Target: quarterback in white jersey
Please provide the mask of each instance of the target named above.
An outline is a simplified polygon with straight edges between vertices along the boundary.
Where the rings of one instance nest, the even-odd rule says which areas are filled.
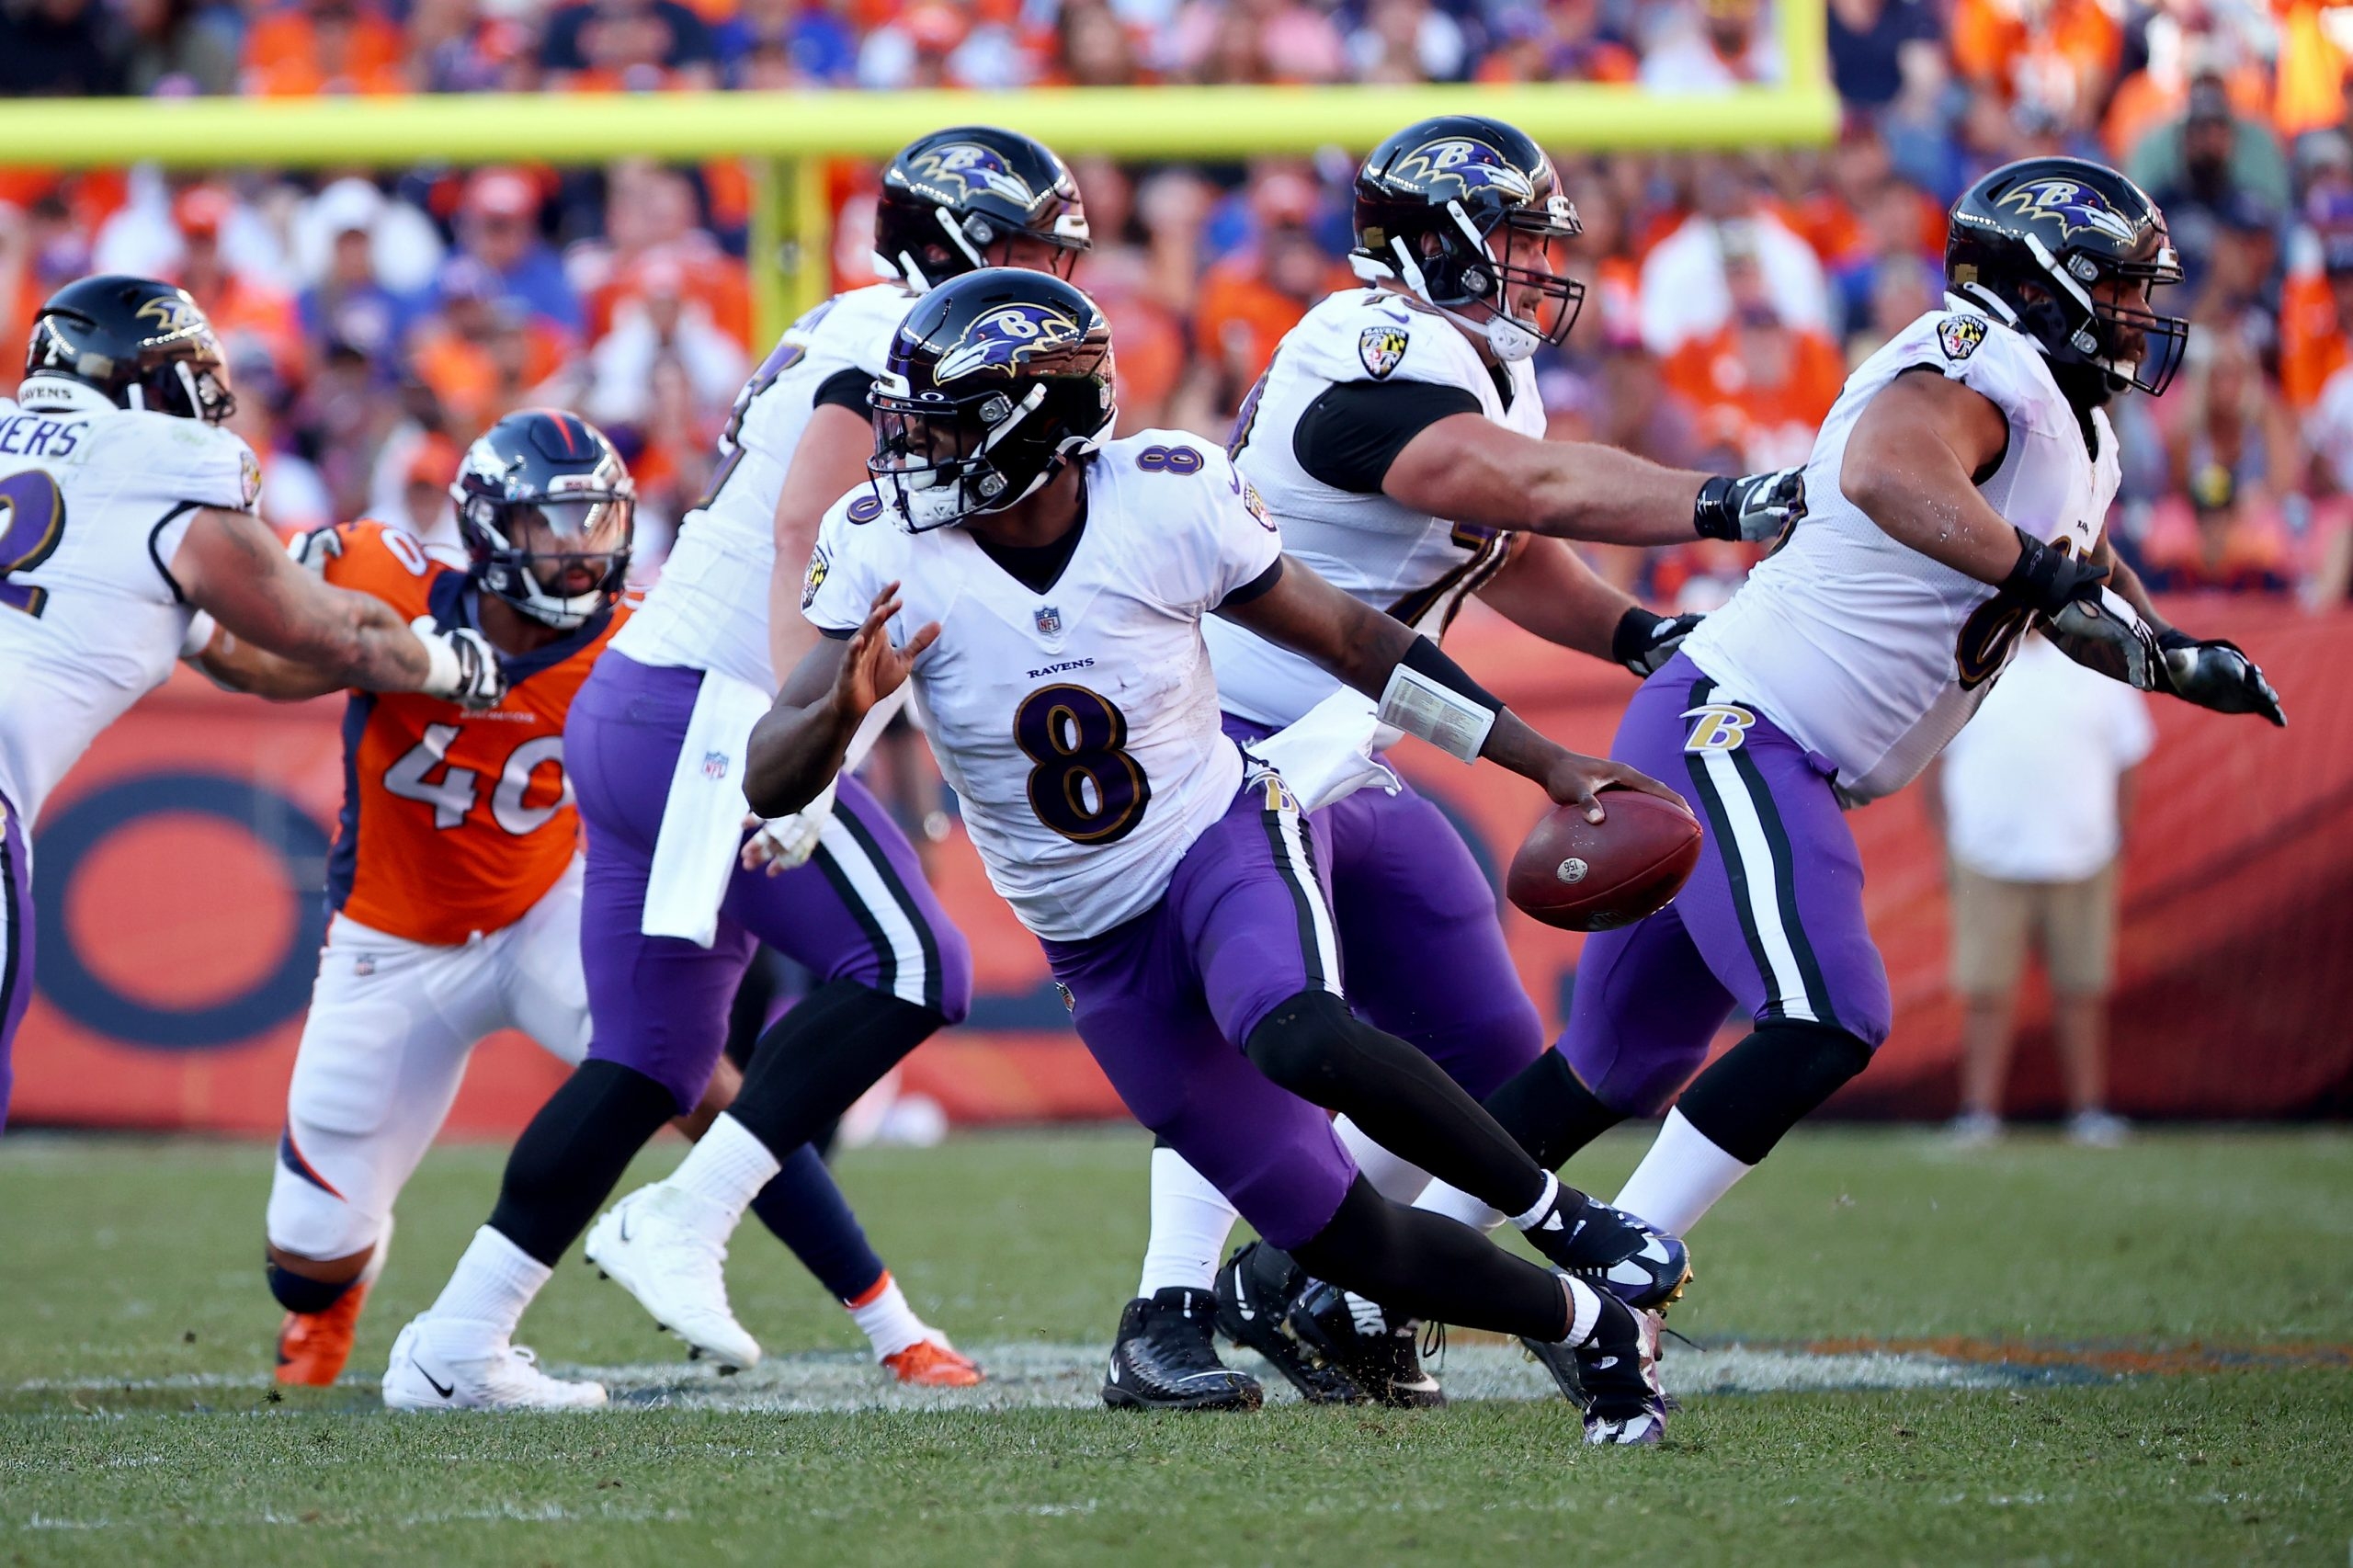
[[[1673,905],[1645,921],[1588,940],[1562,1052],[1587,1095],[1589,1125],[1676,1108],[1618,1201],[1656,1224],[1691,1225],[1793,1125],[1868,1062],[1890,1027],[1888,981],[1862,916],[1860,863],[1841,807],[1900,789],[1963,723],[2030,629],[2102,673],[2220,711],[2283,719],[2276,694],[2242,651],[2167,628],[2101,533],[2117,485],[2116,435],[2101,405],[2129,390],[2161,392],[2180,361],[2188,324],[2154,312],[2150,292],[2180,278],[2161,212],[2122,175],[2083,159],[2038,157],[1992,171],[1954,209],[1946,267],[1948,299],[1857,370],[1821,433],[1808,471],[1809,513],[1791,537],[1635,696],[1612,754],[1687,781],[1709,829],[1700,864]],[[1754,1033],[1677,1093],[1736,1002],[1757,1021]]]
[[[1239,619],[1376,694],[1392,722],[1519,771],[1597,818],[1599,787],[1661,788],[1560,750],[1481,692],[1431,643],[1284,558],[1273,524],[1221,452],[1178,432],[1151,431],[1105,443],[1115,418],[1109,332],[1094,302],[1067,283],[1000,268],[959,278],[925,297],[902,325],[877,392],[876,489],[829,512],[805,580],[809,618],[831,637],[790,676],[750,744],[745,790],[756,810],[791,809],[822,789],[867,710],[905,682],[995,882],[1041,941],[1080,1034],[1131,1110],[1221,1187],[1256,1225],[1332,1278],[1424,1305],[1444,1319],[1591,1348],[1596,1430],[1613,1441],[1654,1438],[1663,1412],[1641,1371],[1631,1312],[1579,1278],[1519,1263],[1470,1231],[1391,1204],[1361,1183],[1319,1107],[1342,1110],[1407,1155],[1488,1194],[1557,1262],[1574,1268],[1573,1233],[1681,1252],[1554,1182],[1426,1057],[1348,1013],[1313,835],[1278,774],[1222,735],[1201,624],[1211,614]],[[731,1113],[659,1191],[717,1210],[730,1227],[750,1197],[751,1149],[789,1147],[844,1105],[821,1051],[763,1053]],[[1149,1337],[1123,1335],[1106,1397],[1163,1376]],[[1179,1291],[1128,1310],[1207,1319],[1207,1293]]]
[[[351,685],[383,690],[423,690],[469,702],[496,700],[501,678],[479,635],[412,628],[378,600],[327,587],[292,563],[257,516],[260,470],[249,448],[219,423],[234,408],[216,335],[185,291],[153,280],[103,274],[66,286],[37,312],[17,397],[0,400],[0,1122],[7,1108],[9,1048],[33,985],[28,835],[49,794],[97,736],[210,634],[212,616],[236,636],[335,670]]]

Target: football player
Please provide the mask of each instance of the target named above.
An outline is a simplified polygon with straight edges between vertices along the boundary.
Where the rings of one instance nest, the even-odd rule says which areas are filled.
[[[874,485],[828,511],[809,574],[809,619],[830,638],[801,661],[753,734],[745,791],[759,811],[790,810],[817,794],[870,710],[905,683],[994,884],[1041,941],[1081,1036],[1133,1113],[1208,1176],[1266,1234],[1324,1277],[1449,1320],[1580,1346],[1595,1441],[1652,1442],[1664,1418],[1628,1307],[1568,1272],[1598,1248],[1617,1256],[1651,1248],[1679,1280],[1684,1252],[1552,1179],[1427,1057],[1352,1017],[1340,986],[1338,942],[1315,867],[1324,851],[1279,777],[1223,735],[1200,624],[1212,613],[1237,619],[1383,697],[1382,713],[1470,760],[1484,755],[1601,818],[1594,792],[1613,786],[1665,793],[1653,779],[1568,753],[1531,732],[1423,639],[1284,557],[1274,523],[1217,448],[1167,430],[1108,440],[1115,417],[1110,334],[1094,302],[1059,279],[1000,268],[951,280],[920,301],[901,327],[875,393]],[[658,1192],[679,1194],[731,1226],[773,1157],[848,1102],[824,1051],[763,1053],[736,1103]],[[1360,1181],[1321,1107],[1345,1111],[1390,1148],[1488,1193],[1562,1270],[1515,1260],[1469,1229],[1387,1202]]]
[[[585,687],[567,723],[568,758],[589,831],[582,940],[595,1025],[588,1058],[534,1119],[512,1153],[499,1202],[435,1308],[404,1340],[387,1380],[462,1386],[465,1367],[496,1365],[527,1303],[647,1139],[667,1119],[697,1105],[723,1044],[729,1002],[761,940],[809,968],[821,983],[765,1035],[757,1053],[810,1053],[863,1089],[970,1004],[971,956],[889,812],[852,776],[741,845],[740,758],[746,732],[814,635],[800,615],[801,572],[825,506],[863,479],[871,439],[865,400],[897,324],[919,291],[943,278],[995,262],[1066,272],[1087,243],[1085,219],[1068,170],[1048,148],[1010,131],[968,126],[918,138],[887,165],[876,219],[877,260],[893,280],[835,296],[790,327],[737,399],[710,491],[687,517],[663,575]],[[701,1303],[723,1296],[722,1256],[689,1195],[658,1191],[609,1215],[588,1235],[588,1256],[696,1350],[732,1367],[755,1364],[760,1348],[730,1314],[708,1315]],[[909,1341],[931,1381],[978,1381],[978,1370],[940,1340]],[[702,783],[734,813],[717,823],[696,813]],[[788,1165],[808,1160],[805,1137],[775,1144]]]
[[[1861,865],[1841,811],[1891,793],[1915,777],[1977,708],[2030,627],[2103,674],[2216,710],[2285,722],[2276,693],[2240,649],[2169,628],[2102,531],[2120,481],[2117,437],[2104,405],[2132,390],[2160,394],[2182,360],[2188,324],[2156,311],[2152,293],[2182,276],[2161,211],[2114,169],[2073,157],[2040,157],[1995,169],[1964,193],[1951,212],[1944,300],[1856,370],[1822,429],[1806,472],[1810,511],[1788,541],[1639,689],[1620,726],[1613,755],[1685,783],[1708,828],[1700,863],[1674,903],[1643,922],[1588,938],[1561,1052],[1586,1139],[1624,1117],[1666,1114],[1665,1126],[1620,1196],[1620,1206],[1677,1231],[1695,1222],[1794,1125],[1869,1062],[1891,1024],[1887,976],[1863,920]],[[1735,1004],[1756,1020],[1754,1032],[1684,1086]]]
[[[368,522],[306,537],[302,556],[331,583],[375,596],[404,614],[479,630],[496,650],[511,684],[502,702],[476,716],[430,698],[354,695],[347,721],[347,799],[328,882],[334,916],[297,1058],[268,1210],[267,1271],[272,1293],[288,1311],[278,1340],[278,1381],[330,1385],[347,1360],[363,1301],[387,1257],[394,1199],[445,1119],[475,1042],[498,1028],[517,1028],[574,1066],[585,1053],[590,1026],[579,951],[578,815],[563,764],[563,726],[574,696],[629,612],[622,604],[635,493],[622,460],[601,432],[568,412],[528,409],[504,417],[468,449],[451,489],[468,571],[430,561],[405,532]],[[811,1245],[805,1220],[779,1232],[849,1307],[891,1294],[892,1282],[814,1153],[781,1175],[761,1210],[828,1218]],[[260,652],[221,631],[199,661],[222,685],[283,700],[339,689],[332,676]],[[539,1385],[529,1364],[511,1358],[485,1378],[505,1403],[529,1403]],[[894,1335],[876,1335],[877,1358],[904,1379],[916,1364]],[[865,1262],[835,1256],[824,1230],[846,1230]],[[733,1091],[732,1072],[706,1096],[704,1122]]]
[[[34,983],[29,834],[47,796],[99,733],[169,674],[203,611],[243,639],[321,665],[355,687],[422,692],[475,706],[496,700],[502,686],[497,664],[478,634],[415,627],[381,600],[324,585],[294,564],[258,515],[260,468],[244,441],[222,425],[235,406],[219,342],[208,319],[184,290],[153,279],[102,274],[63,287],[36,312],[17,393],[0,402],[0,1124],[7,1109],[9,1050]]]
[[[1566,272],[1565,246],[1581,230],[1548,155],[1517,128],[1486,116],[1451,115],[1415,122],[1384,140],[1362,164],[1355,187],[1355,267],[1365,285],[1326,297],[1286,335],[1240,416],[1231,456],[1279,524],[1286,550],[1341,589],[1438,640],[1472,594],[1545,640],[1648,674],[1698,619],[1654,616],[1584,567],[1566,538],[1651,544],[1777,536],[1803,507],[1796,472],[1729,479],[1664,468],[1611,447],[1551,442],[1529,355],[1568,335],[1584,290]],[[1563,1108],[1538,1074],[1493,1097],[1544,1051],[1543,1028],[1508,957],[1489,882],[1443,812],[1409,788],[1363,790],[1324,808],[1334,903],[1355,1007],[1370,1021],[1423,1050],[1540,1156],[1562,1135]],[[1420,1325],[1326,1290],[1306,1311],[1287,1261],[1262,1245],[1233,1260],[1221,1282],[1222,1327],[1271,1359],[1313,1399],[1360,1394],[1392,1403],[1433,1403],[1443,1398],[1414,1351]],[[1340,687],[1332,673],[1229,620],[1204,623],[1229,733],[1247,747],[1299,720]],[[1170,1150],[1153,1155],[1153,1229],[1138,1299],[1210,1289],[1233,1211]],[[1178,1369],[1184,1393],[1217,1381],[1219,1366],[1200,1319],[1149,1312],[1154,1363]],[[1427,1177],[1346,1123],[1339,1129],[1369,1180],[1386,1196],[1411,1203]],[[1612,1284],[1639,1308],[1657,1304],[1659,1283],[1630,1261]]]

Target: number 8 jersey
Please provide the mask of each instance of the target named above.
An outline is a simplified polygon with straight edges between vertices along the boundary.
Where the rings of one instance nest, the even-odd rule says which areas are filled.
[[[1947,309],[1920,316],[1854,372],[1819,433],[1805,474],[1809,511],[1783,547],[1759,565],[1728,603],[1704,619],[1681,650],[1717,684],[1722,699],[1756,705],[1806,747],[1833,762],[1841,795],[1851,804],[1879,799],[1912,780],[1970,718],[2010,657],[2029,618],[1992,587],[1895,541],[1843,495],[1839,483],[1849,434],[1871,397],[1907,369],[1935,370],[1971,388],[2000,408],[2009,425],[2006,451],[1978,490],[2001,517],[2037,539],[2080,556],[2095,548],[2121,477],[2114,432],[2102,410],[2092,413],[2096,454],[2034,342],[1949,296]]]
[[[497,708],[477,711],[417,693],[351,692],[344,722],[346,796],[329,867],[330,907],[375,931],[422,943],[451,946],[511,925],[529,910],[566,870],[578,846],[579,823],[563,762],[563,732],[570,705],[597,656],[629,612],[617,608],[531,654],[501,657],[512,686]],[[466,574],[427,558],[409,535],[377,522],[338,528],[343,550],[325,563],[329,583],[381,599],[406,619],[431,613],[443,627],[469,624]]]
[[[1258,504],[1219,449],[1182,432],[1147,431],[1104,445],[1086,465],[1082,533],[1057,579],[1035,591],[1002,569],[961,526],[910,535],[890,524],[870,491],[853,491],[826,514],[808,571],[803,612],[829,637],[854,633],[880,587],[898,581],[904,606],[890,628],[895,642],[934,620],[943,631],[913,670],[914,705],[993,884],[1036,936],[1063,942],[1096,936],[1151,907],[1192,842],[1230,807],[1244,778],[1240,751],[1222,733],[1217,692],[1199,625],[1233,596],[1272,583],[1282,546]]]

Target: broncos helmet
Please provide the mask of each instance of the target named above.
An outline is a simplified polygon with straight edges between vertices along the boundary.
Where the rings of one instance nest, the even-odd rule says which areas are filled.
[[[236,406],[220,342],[207,316],[185,290],[163,281],[124,275],[97,275],[68,284],[51,295],[36,314],[28,340],[20,400],[38,408],[46,391],[74,398],[69,388],[90,388],[115,406],[219,424],[232,415]]]
[[[940,130],[917,139],[894,156],[884,171],[876,218],[876,259],[880,267],[919,291],[967,271],[1010,263],[1015,242],[1025,239],[1050,248],[1049,270],[1067,279],[1091,240],[1075,183],[1061,158],[1039,142],[1011,131],[983,125]]]
[[[1115,424],[1114,368],[1108,325],[1097,305],[1063,279],[1031,270],[995,267],[955,278],[919,299],[897,331],[870,399],[875,412],[876,449],[869,466],[878,495],[901,528],[915,534],[1008,508],[1040,488],[1073,460],[1093,450]]]
[[[1946,261],[1947,290],[1986,308],[2038,343],[2054,364],[2093,367],[2106,393],[2136,387],[2152,395],[2162,393],[2182,364],[2189,323],[2150,309],[2151,290],[2181,281],[2182,270],[2161,210],[2135,183],[2111,168],[2080,158],[2048,155],[2015,162],[1988,173],[1962,194],[1952,210]],[[2120,303],[2095,292],[2101,285],[2122,282],[2134,303]]]
[[[577,628],[618,601],[626,585],[636,491],[623,461],[608,437],[574,414],[554,409],[524,409],[507,415],[483,432],[468,449],[450,490],[473,581],[529,618],[562,629]]]
[[[1447,115],[1417,121],[1386,138],[1366,160],[1356,177],[1353,269],[1367,280],[1394,279],[1458,324],[1482,335],[1497,359],[1523,360],[1542,345],[1559,345],[1572,329],[1585,295],[1584,286],[1565,276],[1566,243],[1583,231],[1549,156],[1525,133],[1496,119],[1473,115]],[[1492,313],[1478,321],[1459,312],[1475,302]]]

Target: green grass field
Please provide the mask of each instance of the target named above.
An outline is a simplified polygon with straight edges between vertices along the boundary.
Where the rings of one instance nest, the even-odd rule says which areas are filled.
[[[278,1394],[267,1379],[275,1316],[257,1267],[270,1151],[261,1144],[12,1136],[0,1145],[0,1562],[2232,1562],[2347,1563],[2353,1540],[2353,1137],[2340,1131],[2152,1135],[2112,1153],[2032,1139],[1962,1154],[1923,1134],[1832,1131],[1796,1137],[1694,1237],[1700,1277],[1671,1324],[1703,1346],[1669,1358],[1688,1403],[1659,1451],[1584,1450],[1574,1414],[1500,1349],[1456,1342],[1442,1370],[1455,1405],[1414,1415],[1274,1405],[1255,1417],[1140,1418],[1084,1407],[1142,1243],[1144,1140],[1136,1132],[963,1137],[938,1150],[847,1155],[842,1178],[920,1308],[1006,1374],[985,1395],[900,1399],[860,1362],[848,1322],[756,1226],[739,1238],[730,1273],[737,1308],[772,1358],[738,1381],[688,1368],[628,1300],[573,1259],[525,1322],[551,1365],[606,1369],[622,1407],[593,1417],[390,1418],[375,1404],[374,1381],[399,1324],[427,1302],[491,1199],[502,1152],[468,1146],[436,1153],[403,1200],[400,1237],[344,1387]],[[1641,1151],[1628,1136],[1583,1157],[1569,1174],[1607,1193]],[[633,1174],[650,1176],[677,1157],[665,1142]]]

